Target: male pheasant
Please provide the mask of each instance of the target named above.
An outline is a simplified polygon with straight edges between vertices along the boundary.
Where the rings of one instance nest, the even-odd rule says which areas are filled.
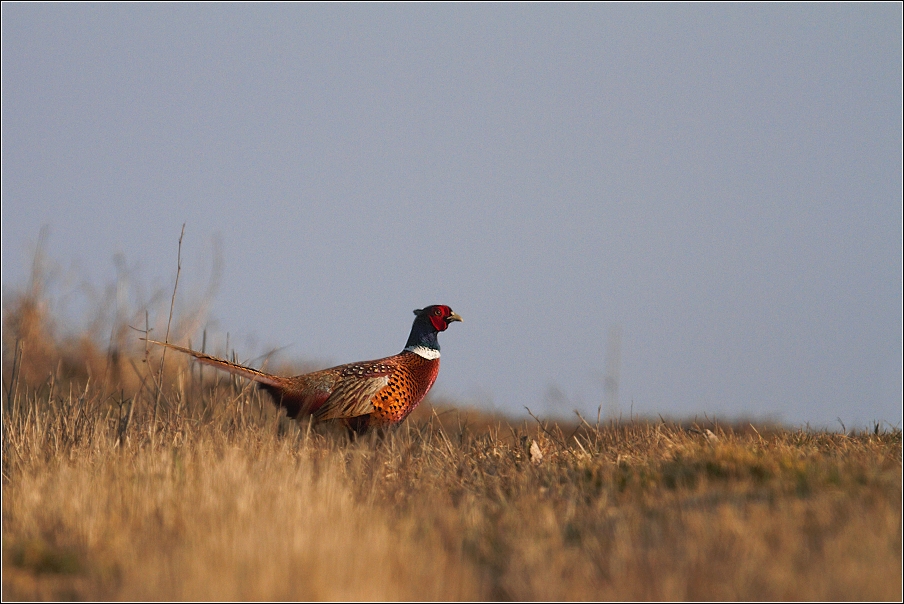
[[[347,364],[293,377],[280,377],[169,343],[149,341],[191,355],[201,362],[257,382],[259,387],[269,393],[278,407],[285,407],[287,416],[298,420],[311,416],[316,421],[343,419],[350,429],[360,434],[371,428],[396,425],[405,419],[427,394],[437,378],[440,361],[440,348],[437,335],[455,321],[463,320],[446,305],[434,305],[413,311],[416,316],[407,342],[402,352],[393,356],[370,361]]]

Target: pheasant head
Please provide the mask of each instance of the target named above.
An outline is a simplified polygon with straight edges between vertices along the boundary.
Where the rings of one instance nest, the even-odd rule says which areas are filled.
[[[410,335],[406,344],[405,349],[426,358],[436,359],[440,356],[440,348],[437,337],[438,333],[446,330],[451,322],[462,321],[461,317],[452,311],[449,306],[441,305],[433,305],[425,308],[414,310],[415,318]]]

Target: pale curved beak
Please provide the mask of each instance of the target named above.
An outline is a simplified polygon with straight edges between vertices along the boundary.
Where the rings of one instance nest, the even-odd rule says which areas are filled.
[[[455,321],[462,322],[464,322],[463,321],[462,317],[457,314],[453,312],[453,313],[449,315],[446,319],[447,324]]]

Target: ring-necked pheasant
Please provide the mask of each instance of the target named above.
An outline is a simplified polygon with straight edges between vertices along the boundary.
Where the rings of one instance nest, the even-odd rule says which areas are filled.
[[[312,416],[315,421],[343,419],[351,430],[361,434],[373,427],[384,427],[398,424],[408,416],[426,395],[437,378],[440,361],[440,348],[436,334],[447,329],[449,323],[463,320],[446,305],[434,305],[413,311],[416,316],[407,342],[403,351],[393,356],[370,361],[347,364],[293,377],[280,377],[183,347],[151,340],[147,341],[191,355],[201,362],[257,382],[259,387],[271,394],[276,405],[285,408],[289,418],[301,419]]]

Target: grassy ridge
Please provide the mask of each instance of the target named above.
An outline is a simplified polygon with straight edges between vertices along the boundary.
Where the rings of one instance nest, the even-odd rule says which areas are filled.
[[[89,339],[54,340],[35,309],[31,318],[13,303],[4,319],[4,381],[2,453],[2,599],[266,600],[353,599],[533,600],[709,599],[900,600],[902,585],[902,442],[900,430],[842,434],[764,427],[643,422],[567,425],[509,422],[503,418],[424,404],[398,431],[350,442],[341,430],[295,424],[278,415],[267,398],[243,383],[192,368],[185,359],[169,354],[162,373],[158,357],[143,358],[139,350],[103,350]]]
[[[389,436],[348,443],[343,435],[303,430],[277,416],[260,397],[222,387],[196,408],[167,404],[154,423],[151,411],[136,414],[123,437],[117,411],[90,395],[20,401],[4,418],[3,483],[3,599],[774,599],[897,599],[901,589],[901,432],[851,435],[779,431],[759,435],[717,428],[712,437],[673,425],[635,423],[580,430],[569,441],[558,427],[460,425],[455,413],[422,417]],[[532,462],[527,442],[536,442],[543,458]]]

